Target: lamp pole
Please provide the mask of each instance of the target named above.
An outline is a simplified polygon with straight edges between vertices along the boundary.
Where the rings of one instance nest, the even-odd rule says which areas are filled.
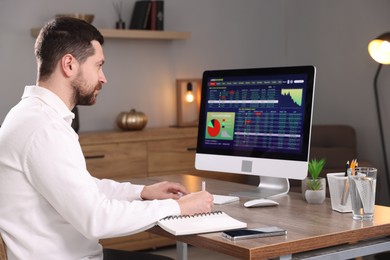
[[[378,90],[378,86],[377,82],[380,71],[381,71],[382,65],[380,62],[374,78],[374,88],[376,104],[376,107],[378,118],[380,133],[382,149],[384,157],[385,172],[387,184],[390,185],[389,171],[387,159],[386,145],[385,142],[383,129],[382,118],[380,110],[379,99]],[[389,194],[390,196],[390,189],[388,189]]]

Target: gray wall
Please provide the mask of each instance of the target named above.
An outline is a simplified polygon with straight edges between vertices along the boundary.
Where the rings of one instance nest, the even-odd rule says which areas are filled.
[[[146,113],[149,119],[148,127],[168,126],[175,124],[175,78],[200,78],[203,71],[208,69],[276,66],[314,64],[318,69],[315,101],[314,124],[349,124],[357,128],[359,160],[368,160],[378,167],[383,179],[377,184],[381,187],[380,202],[389,203],[385,190],[388,185],[383,177],[384,171],[375,107],[372,82],[377,66],[367,53],[367,44],[373,38],[390,29],[389,1],[383,0],[228,0],[165,0],[165,30],[192,32],[191,39],[184,41],[160,41],[107,39],[104,46],[106,58],[105,72],[108,80],[94,107],[80,107],[81,131],[109,130],[116,129],[115,119],[119,112],[135,108]],[[20,98],[25,84],[35,84],[35,63],[33,55],[34,40],[30,35],[30,27],[39,27],[56,13],[77,12],[95,13],[96,17],[93,24],[100,28],[112,28],[117,19],[110,0],[0,0],[0,74],[1,78],[0,121],[4,118],[7,112]],[[390,81],[390,68],[384,67],[379,79],[384,122],[390,115],[389,87]],[[123,0],[125,21],[129,21],[134,0]],[[385,123],[385,134],[390,149],[390,124]]]

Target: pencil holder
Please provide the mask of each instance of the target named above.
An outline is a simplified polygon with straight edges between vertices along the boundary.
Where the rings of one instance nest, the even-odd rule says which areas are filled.
[[[351,199],[351,194],[350,196],[348,177],[345,176],[345,173],[339,172],[341,173],[328,173],[327,176],[329,187],[331,201],[332,209],[336,211],[344,213],[348,212],[352,212]]]

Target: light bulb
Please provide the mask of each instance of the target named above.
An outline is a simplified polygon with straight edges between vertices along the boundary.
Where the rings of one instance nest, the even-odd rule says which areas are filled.
[[[381,51],[384,52],[389,53],[390,51],[390,43],[387,41],[383,41],[380,46]]]
[[[188,103],[192,103],[194,100],[194,96],[192,88],[192,84],[193,83],[189,82],[187,84],[187,90],[185,98]]]
[[[186,96],[186,100],[188,103],[192,103],[194,100],[194,96],[192,92],[192,89],[191,91],[187,91]]]
[[[369,43],[368,50],[369,48],[369,53],[373,59],[379,63],[384,64],[390,64],[390,42],[384,40],[376,39]]]

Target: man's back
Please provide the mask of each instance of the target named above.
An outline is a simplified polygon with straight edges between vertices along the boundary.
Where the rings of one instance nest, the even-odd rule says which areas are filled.
[[[41,182],[36,175],[32,174],[30,170],[40,166],[30,164],[34,162],[30,157],[34,146],[41,145],[44,150],[45,139],[60,138],[65,130],[71,141],[72,137],[76,154],[78,145],[77,136],[61,116],[61,109],[54,104],[50,107],[40,98],[31,96],[24,99],[12,109],[3,124],[0,133],[0,170],[0,231],[3,238],[6,242],[10,259],[37,259],[41,257],[53,259],[77,259],[82,257],[86,248],[100,257],[101,248],[97,240],[87,240],[68,223],[63,218],[38,189]],[[41,158],[41,166],[51,163],[46,156]],[[59,132],[50,131],[53,127],[64,129]],[[44,136],[47,131],[51,132],[51,137]],[[53,176],[46,176],[47,180]],[[59,257],[58,252],[64,254]],[[45,101],[50,103],[51,98]],[[43,187],[41,192],[46,192]]]

